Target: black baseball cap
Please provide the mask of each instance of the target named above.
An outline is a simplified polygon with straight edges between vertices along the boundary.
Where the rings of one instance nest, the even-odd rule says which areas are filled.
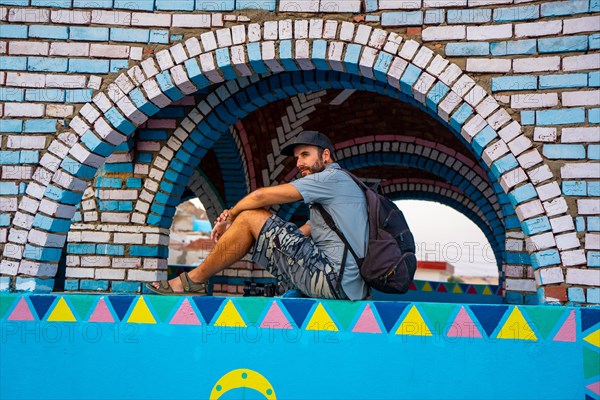
[[[281,148],[281,154],[288,156],[294,156],[294,148],[299,145],[313,145],[319,147],[323,149],[328,149],[332,155],[334,151],[332,144],[329,138],[323,134],[317,131],[302,131],[293,139]]]

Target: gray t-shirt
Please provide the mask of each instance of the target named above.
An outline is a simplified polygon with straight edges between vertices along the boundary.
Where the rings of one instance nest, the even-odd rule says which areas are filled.
[[[366,251],[368,239],[368,222],[365,196],[362,190],[345,172],[339,170],[340,166],[336,162],[326,167],[324,171],[303,177],[291,183],[301,194],[305,203],[320,203],[331,216],[359,257],[363,258]],[[322,218],[319,212],[311,207],[310,216],[311,236],[316,245],[323,251],[338,270],[341,266],[344,250],[344,244],[337,234],[330,229]],[[342,281],[342,287],[349,299],[354,300],[364,299],[367,294],[367,288],[361,276],[356,262],[349,251]]]

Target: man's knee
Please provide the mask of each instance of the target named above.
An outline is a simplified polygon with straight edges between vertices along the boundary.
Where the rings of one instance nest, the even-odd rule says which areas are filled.
[[[235,222],[242,223],[246,225],[254,232],[258,232],[262,227],[268,218],[269,218],[273,215],[270,212],[264,209],[256,209],[252,210],[246,210],[241,212],[236,218]]]

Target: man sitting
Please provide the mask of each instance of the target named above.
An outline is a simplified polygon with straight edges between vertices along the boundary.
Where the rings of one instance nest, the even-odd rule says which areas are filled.
[[[203,263],[188,273],[183,273],[177,278],[145,285],[149,289],[158,294],[189,293],[205,293],[208,279],[245,256],[248,252],[252,252],[252,260],[266,268],[276,278],[310,297],[359,300],[367,297],[367,288],[361,276],[356,262],[337,234],[329,228],[318,211],[311,206],[309,222],[299,228],[266,211],[265,207],[302,200],[308,204],[319,203],[330,215],[359,257],[365,257],[368,237],[368,222],[365,196],[362,190],[340,167],[333,159],[333,147],[328,137],[316,131],[303,131],[282,149],[282,154],[294,157],[302,177],[290,183],[255,190],[238,202],[233,208],[224,211],[216,220],[211,236],[218,243]]]

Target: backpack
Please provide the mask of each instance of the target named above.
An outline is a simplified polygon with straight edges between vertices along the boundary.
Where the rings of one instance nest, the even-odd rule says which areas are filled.
[[[338,235],[357,262],[361,274],[367,285],[379,291],[386,293],[402,294],[407,292],[413,280],[417,265],[417,261],[415,253],[415,241],[403,214],[393,202],[365,184],[350,172],[342,169],[363,191],[365,195],[368,216],[369,230],[368,246],[364,258],[359,258],[333,220],[330,214],[319,204],[312,205],[318,210],[329,227]],[[346,258],[346,252],[344,252],[339,281],[341,284]]]

